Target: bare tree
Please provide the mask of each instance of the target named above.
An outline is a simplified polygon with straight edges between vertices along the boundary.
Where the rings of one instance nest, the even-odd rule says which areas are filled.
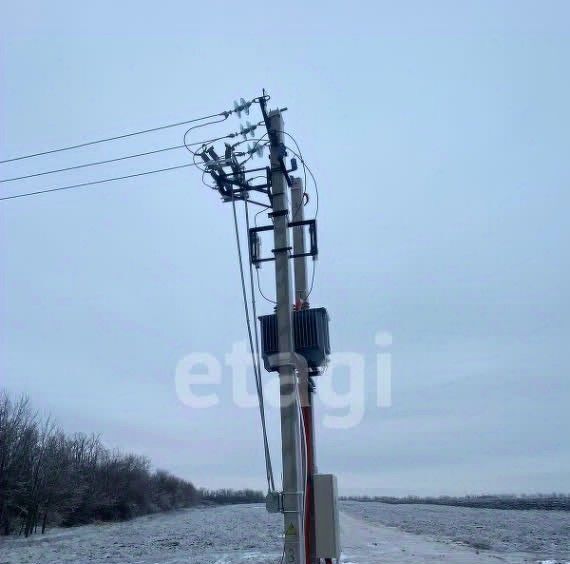
[[[149,460],[144,457],[108,450],[102,444],[98,436],[78,434],[68,437],[48,418],[42,421],[24,396],[13,401],[0,389],[0,535],[18,532],[27,536],[40,529],[43,534],[50,523],[72,526],[97,520],[125,519],[141,514],[191,505],[199,502],[199,495],[192,484],[162,471],[152,472]]]

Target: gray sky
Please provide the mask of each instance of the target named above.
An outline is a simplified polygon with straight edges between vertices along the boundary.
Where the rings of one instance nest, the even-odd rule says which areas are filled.
[[[570,314],[568,248],[570,85],[568,77],[570,8],[567,2],[324,2],[256,3],[104,2],[94,4],[54,2],[3,3],[0,16],[1,53],[0,156],[5,158],[230,109],[234,97],[253,97],[267,87],[276,105],[287,106],[286,127],[294,134],[318,180],[320,249],[313,303],[330,309],[333,350],[360,352],[366,359],[367,404],[363,423],[344,431],[318,427],[319,469],[338,473],[342,492],[431,493],[568,491],[570,483],[568,426]],[[229,372],[224,372],[220,406],[202,411],[186,408],[175,395],[174,372],[178,360],[191,351],[207,351],[220,357],[245,336],[230,209],[201,184],[198,170],[188,170],[1,204],[0,385],[14,393],[27,392],[36,406],[55,415],[68,431],[100,432],[108,445],[149,455],[154,463],[204,486],[264,486],[258,412],[236,408],[230,400]],[[180,144],[181,129],[0,166],[0,178]],[[0,186],[3,195],[189,162],[183,151]],[[375,407],[375,333],[392,333],[393,408]],[[268,410],[275,463],[280,459],[278,411]],[[207,134],[238,130],[239,120],[233,117]],[[267,294],[273,291],[267,267],[262,280]],[[318,405],[318,417],[337,411]],[[337,385],[341,391],[347,380],[339,370]]]

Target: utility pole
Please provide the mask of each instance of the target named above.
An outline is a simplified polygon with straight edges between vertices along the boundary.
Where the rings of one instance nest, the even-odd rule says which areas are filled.
[[[315,552],[315,516],[314,505],[313,476],[316,470],[314,432],[313,399],[314,385],[308,371],[306,369],[303,374],[299,374],[300,395],[302,402],[301,406],[303,417],[305,438],[307,451],[306,455],[307,459],[305,518],[305,548],[307,556],[307,562],[311,564],[317,562]],[[295,310],[305,309],[309,307],[308,298],[307,256],[303,256],[306,252],[304,226],[293,227],[293,254],[298,256],[294,259],[295,301]],[[301,178],[292,178],[291,199],[292,219],[293,223],[304,221],[304,187]]]
[[[244,141],[225,145],[224,159],[212,147],[205,144],[198,154],[215,183],[223,201],[233,203],[237,239],[238,228],[235,201],[246,201],[246,222],[248,203],[270,209],[271,224],[248,228],[250,267],[260,268],[264,262],[275,261],[276,295],[275,314],[259,316],[261,341],[259,349],[257,333],[253,345],[240,252],[240,265],[245,309],[254,366],[257,358],[254,349],[261,350],[266,371],[279,373],[282,447],[282,491],[275,491],[264,423],[263,396],[258,383],[264,440],[268,486],[266,509],[272,513],[282,512],[284,516],[284,543],[283,562],[287,564],[318,564],[324,559],[326,564],[340,558],[340,531],[339,527],[336,478],[331,474],[316,474],[312,394],[316,391],[313,378],[321,374],[331,352],[329,336],[329,316],[325,307],[310,308],[308,302],[307,257],[317,258],[318,252],[316,218],[304,220],[305,188],[300,179],[291,177],[289,173],[297,170],[297,159],[290,158],[290,169],[286,163],[287,151],[284,139],[283,109],[267,112],[268,95],[263,90],[263,95],[248,102],[242,99],[234,104],[238,118],[244,111],[248,116],[251,103],[259,103],[267,133],[245,152],[236,150],[259,125],[248,124],[226,137],[243,136]],[[267,143],[270,148],[270,166],[245,169],[244,165],[255,155],[261,156]],[[260,235],[273,231],[273,248],[271,254],[262,255]],[[269,205],[259,200],[259,193],[267,197]],[[294,267],[294,293],[292,286],[291,259]],[[308,227],[309,245],[304,239]],[[254,181],[265,175],[265,182]],[[289,204],[289,188],[291,192],[291,210]],[[293,246],[289,243],[292,229]],[[243,162],[237,158],[247,156]]]
[[[289,217],[288,188],[282,166],[284,155],[284,129],[281,111],[277,110],[268,114],[270,125],[270,152],[272,199],[272,214],[274,230],[274,245],[276,284],[276,308],[279,354],[279,367],[282,447],[283,483],[282,501],[284,517],[284,562],[291,564],[307,564],[304,534],[304,470],[302,466],[301,441],[302,437],[299,416],[300,411],[292,323],[292,305],[291,278],[289,266],[289,257],[291,248],[289,242]]]

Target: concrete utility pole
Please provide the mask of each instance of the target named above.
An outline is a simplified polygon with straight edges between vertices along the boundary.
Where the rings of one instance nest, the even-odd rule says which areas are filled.
[[[302,400],[302,408],[305,437],[307,448],[307,473],[305,514],[305,547],[308,563],[312,564],[317,562],[315,551],[315,519],[313,485],[313,476],[316,470],[314,432],[314,423],[312,393],[312,384],[309,379],[309,374],[305,370],[305,374],[299,374],[300,396]],[[298,256],[294,259],[295,301],[296,309],[304,309],[309,307],[308,298],[307,256]],[[293,222],[304,222],[304,187],[301,178],[292,178],[291,199],[292,218]],[[293,230],[293,254],[302,255],[306,253],[304,226],[295,226]]]
[[[284,562],[288,564],[306,564],[303,514],[304,472],[300,445],[302,438],[299,419],[300,407],[298,402],[297,377],[295,363],[295,351],[292,324],[292,297],[289,258],[291,248],[289,242],[289,220],[288,187],[281,165],[284,155],[283,131],[284,127],[281,112],[277,110],[269,113],[271,142],[270,151],[273,219],[274,229],[274,244],[276,283],[276,308],[278,339],[280,360],[279,367],[281,414],[283,481],[282,501],[284,516]]]
[[[245,170],[244,165],[255,154],[261,155],[260,141],[246,151],[250,156],[240,163],[236,157],[246,154],[233,149],[242,142],[232,145],[226,143],[224,159],[220,158],[213,148],[205,145],[199,154],[212,177],[224,202],[232,202],[234,209],[236,200],[271,208],[272,224],[252,227],[248,231],[250,266],[258,268],[266,261],[275,261],[276,291],[276,313],[259,317],[261,332],[261,349],[265,370],[279,373],[283,479],[281,492],[275,491],[267,445],[267,436],[263,425],[268,485],[266,508],[271,513],[282,512],[284,516],[284,545],[283,562],[287,564],[318,564],[324,559],[326,564],[340,558],[340,536],[336,479],[333,474],[316,474],[312,394],[316,391],[313,378],[319,375],[331,353],[329,334],[329,316],[325,307],[310,308],[308,302],[307,257],[316,258],[318,254],[316,218],[304,220],[305,188],[300,179],[288,175],[298,168],[296,160],[292,159],[287,169],[282,110],[267,111],[268,96],[264,90],[263,95],[248,102],[235,103],[235,110],[238,114],[255,102],[259,103],[270,144],[270,166]],[[261,255],[260,233],[272,232],[274,237],[273,256]],[[244,287],[244,302],[254,366],[258,344],[257,331],[254,348]],[[269,197],[270,206],[250,198],[250,193]],[[266,183],[252,182],[261,176],[247,177],[262,170],[266,173]],[[244,139],[258,127],[249,125],[239,130]],[[289,259],[293,259],[295,284],[293,293]],[[307,227],[310,239],[307,251],[305,237]],[[260,410],[263,424],[263,404],[260,392]],[[243,270],[240,253],[240,265],[243,286]],[[289,206],[289,189],[291,189],[291,210]]]
[[[307,300],[308,292],[307,267],[306,268],[307,257],[298,257],[294,259],[295,300],[296,305],[301,309]],[[304,220],[304,189],[302,179],[292,177],[291,195],[292,221],[297,222]],[[293,227],[293,251],[296,255],[305,253],[305,240],[303,226]]]

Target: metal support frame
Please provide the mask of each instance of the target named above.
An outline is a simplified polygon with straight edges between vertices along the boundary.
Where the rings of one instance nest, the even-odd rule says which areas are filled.
[[[289,259],[297,259],[305,257],[318,257],[318,252],[317,229],[316,219],[303,220],[288,222],[287,227],[293,229],[293,238],[301,236],[303,242],[302,246],[296,246],[293,253],[289,255]],[[253,265],[257,265],[263,262],[274,261],[276,256],[263,258],[259,256],[259,242],[258,233],[275,230],[275,225],[267,225],[258,227],[250,228],[248,233],[250,259]],[[310,248],[309,252],[305,250],[303,226],[309,226]],[[269,215],[275,218],[275,212]],[[272,249],[273,254],[279,249]]]

